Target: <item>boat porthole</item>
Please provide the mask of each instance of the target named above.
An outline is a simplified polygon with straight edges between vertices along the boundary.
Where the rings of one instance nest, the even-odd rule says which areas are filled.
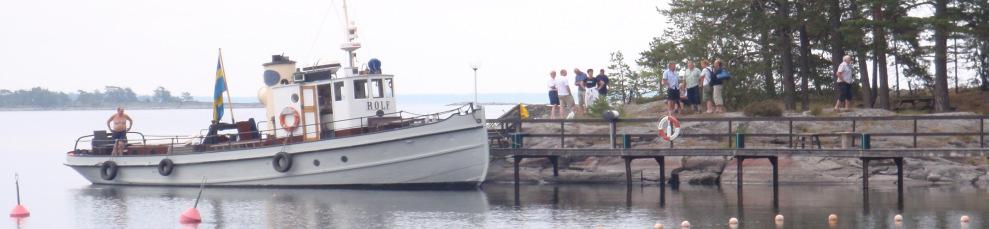
[[[345,163],[348,161],[348,157],[346,156],[341,156],[341,161]]]
[[[299,95],[297,94],[292,94],[291,97],[292,102],[294,103],[298,103],[299,99]]]
[[[318,159],[314,159],[316,160],[313,160],[313,165],[318,167],[320,165],[320,161]]]

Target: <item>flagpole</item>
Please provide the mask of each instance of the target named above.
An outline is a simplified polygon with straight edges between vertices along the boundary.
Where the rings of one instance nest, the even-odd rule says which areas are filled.
[[[228,107],[230,112],[231,124],[236,123],[232,107],[232,99],[229,92],[230,90],[229,84],[227,83],[226,76],[225,66],[222,62],[222,48],[218,48],[219,52],[220,59],[221,65],[221,70],[223,73],[224,86],[225,86],[227,96],[227,101]]]

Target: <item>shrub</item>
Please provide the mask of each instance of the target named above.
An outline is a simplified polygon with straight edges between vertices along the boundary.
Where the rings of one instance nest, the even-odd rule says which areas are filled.
[[[811,108],[810,113],[811,116],[818,116],[822,114],[822,112],[823,112],[821,107],[816,106]]]
[[[602,96],[603,97],[599,97],[589,105],[587,115],[591,117],[601,117],[602,113],[606,111],[611,110],[613,109],[606,98]]]
[[[783,111],[778,104],[770,101],[761,101],[752,103],[743,108],[743,112],[746,116],[755,117],[778,117],[782,116]]]

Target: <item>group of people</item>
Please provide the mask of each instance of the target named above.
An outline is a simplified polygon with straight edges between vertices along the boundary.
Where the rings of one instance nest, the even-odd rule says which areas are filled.
[[[725,112],[723,95],[725,78],[726,73],[721,60],[716,59],[713,66],[709,66],[709,62],[705,60],[700,61],[700,69],[696,68],[693,61],[687,61],[683,76],[678,72],[676,63],[670,62],[662,75],[661,87],[665,87],[667,99],[666,101],[668,113],[673,114],[677,114],[689,108],[696,113],[701,113],[703,105],[706,104],[706,108],[705,113],[721,113]]]
[[[578,68],[573,70],[575,76],[572,81],[567,77],[568,73],[566,69],[561,69],[558,76],[556,71],[551,71],[549,81],[547,84],[549,92],[548,92],[551,108],[550,118],[560,118],[572,112],[578,114],[586,113],[589,105],[600,97],[606,97],[608,93],[608,85],[610,81],[603,68],[599,70],[595,77],[593,69],[586,69],[586,73]],[[570,87],[571,83],[577,90],[575,96]]]

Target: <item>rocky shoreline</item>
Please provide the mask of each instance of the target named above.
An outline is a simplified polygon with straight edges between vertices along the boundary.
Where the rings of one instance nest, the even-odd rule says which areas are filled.
[[[624,161],[617,157],[580,157],[576,158],[561,158],[559,177],[553,177],[552,167],[547,159],[526,159],[521,163],[520,180],[529,183],[625,183]],[[989,186],[989,158],[951,158],[934,157],[930,158],[904,158],[904,184],[970,184],[985,187]],[[862,178],[862,162],[856,158],[799,157],[779,157],[779,179],[781,183],[860,183]],[[666,179],[671,183],[706,185],[735,183],[737,159],[729,157],[666,157]],[[772,183],[772,167],[767,159],[750,159],[743,162],[745,173],[744,184]],[[890,159],[869,162],[870,184],[896,184],[896,167]],[[978,137],[927,137],[919,140],[918,144],[931,148],[978,147]],[[918,123],[918,132],[945,132],[978,131],[978,126],[962,120]],[[659,165],[652,159],[639,159],[632,162],[633,181],[646,183],[659,181]],[[487,180],[491,182],[514,182],[512,158],[492,158]],[[912,132],[912,122],[908,121],[861,122],[858,127],[863,132],[895,132],[906,129]],[[623,106],[630,117],[655,117],[662,111],[658,103]],[[691,133],[719,133],[727,129],[727,123],[683,123],[682,130]],[[748,128],[749,133],[787,133],[788,124],[781,122],[739,123],[739,125],[758,125],[758,129]],[[872,144],[887,147],[912,147],[912,137],[885,137],[874,138]],[[568,124],[567,133],[594,134],[607,133],[607,126],[588,124]],[[842,128],[825,122],[807,122],[794,125],[803,132],[818,132],[837,131]],[[598,139],[568,139],[565,143],[567,147],[588,148],[605,148],[609,144]],[[525,148],[557,148],[560,143],[558,138],[526,138]],[[725,141],[700,138],[677,139],[677,146],[723,146]],[[877,109],[858,109],[848,112],[825,115],[842,116],[895,116],[893,112]],[[544,124],[532,123],[523,126],[526,133],[559,133],[559,124]],[[657,148],[669,143],[661,140],[633,142],[633,148]],[[626,133],[653,133],[652,126],[624,126],[619,129]],[[747,145],[779,145],[781,140],[772,138],[747,139]],[[698,114],[687,117],[742,117],[740,112],[720,114]],[[529,111],[536,118],[544,118],[540,106],[530,106]],[[821,138],[824,147],[839,145],[835,138]],[[929,115],[975,115],[972,113],[958,112]],[[784,116],[809,116],[803,113],[789,113]]]

